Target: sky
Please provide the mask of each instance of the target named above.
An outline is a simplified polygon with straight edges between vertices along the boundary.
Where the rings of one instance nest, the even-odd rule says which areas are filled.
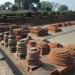
[[[39,0],[42,1],[46,1],[55,2],[60,4],[64,4],[68,6],[70,8],[68,9],[75,10],[75,0]],[[0,0],[0,4],[4,4],[3,3],[8,1],[14,3],[14,0]]]

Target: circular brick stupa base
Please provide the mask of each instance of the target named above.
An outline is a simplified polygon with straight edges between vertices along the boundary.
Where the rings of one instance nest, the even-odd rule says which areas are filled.
[[[54,48],[56,49],[52,49],[49,54],[48,57],[50,63],[55,65],[62,66],[71,66],[72,64],[72,60],[70,55],[68,51],[63,48]]]

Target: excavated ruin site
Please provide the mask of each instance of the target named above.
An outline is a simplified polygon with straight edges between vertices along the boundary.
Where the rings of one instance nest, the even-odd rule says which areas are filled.
[[[4,67],[6,68],[9,73],[7,73],[9,75],[9,74],[11,72],[11,74],[12,75],[75,75],[75,21],[65,21],[67,22],[63,22],[51,24],[40,26],[33,26],[29,24],[23,25],[12,24],[12,25],[4,23],[1,23],[0,26],[0,50],[3,55],[4,55],[5,59],[5,60],[2,59],[2,64],[8,64],[8,66],[10,66],[11,70],[10,72],[8,70],[9,67]],[[5,63],[3,63],[3,61],[7,62]],[[0,64],[1,66],[1,62]],[[5,75],[4,73],[3,75]]]

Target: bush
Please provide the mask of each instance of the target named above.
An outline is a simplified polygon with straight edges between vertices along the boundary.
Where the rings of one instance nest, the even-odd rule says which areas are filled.
[[[73,11],[73,14],[75,14],[75,11]]]
[[[1,16],[5,19],[7,19],[7,16],[5,15]]]
[[[26,17],[31,17],[32,15],[32,13],[31,12],[27,12],[26,15]]]
[[[62,13],[58,11],[57,10],[56,14],[59,15]]]
[[[18,13],[16,13],[16,16],[26,16],[26,14]]]
[[[51,15],[56,15],[56,12],[51,12]]]
[[[48,12],[44,11],[45,12],[41,12],[42,17],[43,16],[47,16],[48,14]]]
[[[15,5],[14,4],[11,8],[12,11],[17,11],[18,9],[19,8]]]
[[[51,12],[48,12],[49,17],[51,14]]]
[[[16,14],[14,13],[12,14],[5,14],[3,15],[10,16],[16,16]]]
[[[52,8],[48,7],[46,7],[46,11],[51,12],[52,10]]]
[[[0,17],[2,17],[2,14],[0,14]]]

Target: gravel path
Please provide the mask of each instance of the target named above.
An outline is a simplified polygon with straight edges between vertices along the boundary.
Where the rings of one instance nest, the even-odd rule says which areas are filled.
[[[12,71],[5,60],[1,60],[3,61],[0,61],[0,75],[14,75]]]
[[[7,63],[5,59],[1,60],[0,61],[0,75],[14,75],[14,74],[11,69]],[[0,58],[4,56],[2,55],[0,51]]]
[[[46,38],[52,42],[58,42],[64,45],[73,44],[75,44],[75,25],[73,26],[71,26],[62,28],[63,31],[55,34],[56,35],[48,37]]]
[[[53,42],[58,42],[64,45],[75,44],[75,32],[71,32],[73,33],[69,33],[64,35],[58,36],[54,38],[51,38],[50,41]]]

